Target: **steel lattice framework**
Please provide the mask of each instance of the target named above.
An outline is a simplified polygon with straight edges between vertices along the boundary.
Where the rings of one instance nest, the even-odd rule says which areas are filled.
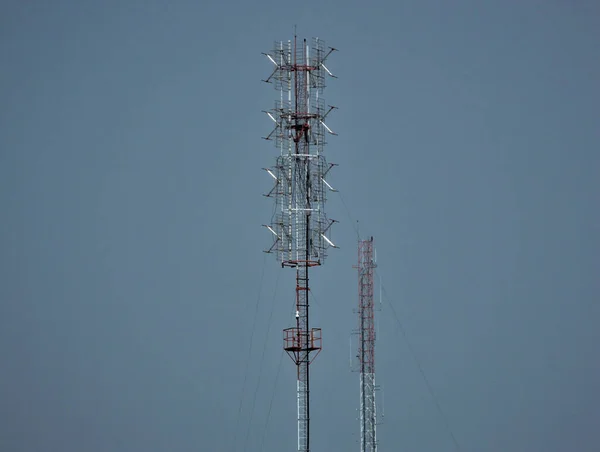
[[[334,134],[325,123],[325,118],[335,107],[326,107],[321,95],[325,86],[326,76],[333,76],[324,63],[335,49],[326,47],[322,40],[314,37],[310,46],[305,39],[300,44],[295,36],[293,41],[277,42],[271,52],[263,54],[275,65],[272,73],[265,81],[273,84],[280,95],[273,109],[265,112],[275,124],[274,129],[265,139],[274,141],[280,152],[273,167],[265,169],[275,182],[270,192],[264,195],[275,199],[275,210],[270,225],[265,225],[274,236],[274,241],[267,253],[275,253],[282,267],[296,268],[296,326],[284,330],[284,348],[297,366],[298,451],[306,452],[310,450],[309,365],[321,349],[321,329],[309,327],[309,268],[319,266],[324,262],[328,247],[336,247],[327,235],[334,221],[327,218],[324,208],[327,189],[333,190],[325,178],[334,165],[327,163],[324,153],[326,133]]]
[[[360,442],[361,452],[376,452],[377,448],[376,429],[377,418],[376,407],[375,360],[375,347],[374,292],[373,274],[376,265],[373,259],[373,237],[369,240],[358,241],[358,271],[359,305],[358,309],[359,323],[359,343],[358,354],[360,370],[360,425],[361,433]]]

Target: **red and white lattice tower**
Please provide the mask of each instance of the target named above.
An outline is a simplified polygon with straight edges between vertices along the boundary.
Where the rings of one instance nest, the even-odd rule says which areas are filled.
[[[373,237],[368,240],[358,241],[358,265],[354,268],[358,268],[359,302],[358,312],[359,322],[358,334],[359,338],[358,355],[360,378],[360,427],[361,431],[360,444],[360,452],[376,452],[377,448],[376,429],[377,420],[376,405],[375,364],[375,328],[374,313],[375,309],[374,302],[374,282],[373,275],[376,265],[373,258]]]
[[[327,163],[324,153],[326,133],[334,134],[325,123],[325,118],[335,107],[326,107],[321,95],[325,86],[325,78],[332,75],[325,65],[325,61],[335,49],[326,47],[322,40],[314,38],[310,46],[305,39],[300,43],[295,36],[293,41],[277,42],[271,52],[264,54],[274,65],[274,70],[265,82],[273,83],[279,94],[274,109],[265,112],[275,124],[275,128],[265,139],[274,141],[280,152],[273,167],[265,169],[274,180],[274,186],[266,196],[275,198],[275,209],[270,225],[265,225],[274,236],[274,242],[267,252],[275,254],[282,267],[296,269],[296,285],[295,326],[284,330],[284,348],[297,366],[297,399],[298,451],[306,452],[310,450],[309,379],[309,365],[321,349],[321,329],[309,327],[309,268],[320,266],[326,257],[327,248],[335,246],[327,235],[334,221],[327,218],[324,208],[328,189],[333,190],[325,178],[334,165]]]

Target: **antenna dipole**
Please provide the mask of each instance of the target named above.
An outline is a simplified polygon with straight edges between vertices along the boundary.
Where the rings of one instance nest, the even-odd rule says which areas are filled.
[[[358,265],[354,267],[358,269],[358,279],[359,299],[358,314],[359,326],[358,331],[359,341],[358,356],[360,376],[360,429],[361,433],[360,442],[361,452],[377,452],[376,428],[377,420],[376,406],[375,361],[375,328],[374,313],[375,309],[374,302],[374,282],[373,275],[376,264],[373,257],[373,236],[368,240],[358,241]]]
[[[329,247],[336,247],[328,235],[335,220],[328,219],[324,209],[327,190],[334,190],[325,178],[335,165],[327,163],[324,152],[326,134],[336,134],[325,124],[325,119],[335,107],[326,107],[321,95],[325,87],[326,76],[333,76],[324,63],[335,49],[326,47],[322,40],[313,37],[310,47],[305,38],[300,44],[294,32],[294,41],[276,42],[273,51],[264,54],[274,66],[273,73],[264,81],[273,84],[280,95],[273,109],[265,112],[274,123],[274,130],[264,139],[273,141],[280,152],[275,165],[264,170],[274,179],[274,186],[265,196],[275,199],[275,212],[269,225],[264,225],[274,236],[273,245],[265,252],[275,254],[283,268],[294,268],[296,272],[296,303],[295,310],[296,326],[283,330],[284,348],[297,367],[298,451],[305,452],[310,451],[310,431],[309,366],[321,349],[321,329],[309,327],[309,268],[323,265]]]

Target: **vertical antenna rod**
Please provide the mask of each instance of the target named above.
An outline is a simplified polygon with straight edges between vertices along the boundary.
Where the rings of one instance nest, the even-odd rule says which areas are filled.
[[[373,259],[373,237],[368,240],[358,241],[358,265],[354,267],[358,269],[359,301],[358,315],[359,319],[359,347],[358,354],[360,370],[360,427],[361,431],[360,444],[361,452],[377,452],[376,425],[376,402],[375,393],[376,389],[375,380],[375,333],[374,310],[374,286],[373,273],[376,265]]]
[[[275,124],[274,129],[265,139],[274,141],[280,152],[273,167],[264,170],[276,181],[270,192],[264,195],[275,199],[275,212],[269,225],[264,225],[274,236],[274,241],[267,253],[275,253],[282,267],[294,268],[296,272],[296,288],[295,327],[284,329],[284,348],[297,366],[297,396],[298,452],[310,451],[310,433],[309,366],[321,349],[321,328],[309,328],[309,267],[319,267],[325,260],[328,248],[336,246],[326,235],[335,221],[327,218],[324,208],[327,189],[333,189],[325,179],[333,164],[328,164],[324,156],[325,134],[334,134],[325,123],[325,118],[335,107],[326,107],[320,95],[325,87],[325,76],[332,75],[325,65],[325,60],[336,49],[330,48],[326,49],[323,41],[314,37],[310,48],[305,38],[300,45],[295,35],[293,42],[277,42],[271,52],[264,55],[275,65],[272,73],[265,81],[273,84],[280,94],[274,109],[265,112]]]

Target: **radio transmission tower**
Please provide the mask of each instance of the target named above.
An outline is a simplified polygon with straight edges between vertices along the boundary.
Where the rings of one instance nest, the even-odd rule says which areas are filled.
[[[275,254],[282,267],[296,269],[296,303],[295,310],[296,326],[283,330],[284,348],[297,366],[297,399],[298,451],[308,452],[310,444],[309,365],[321,349],[321,329],[309,327],[309,268],[320,266],[325,261],[327,249],[336,245],[326,235],[335,221],[328,219],[324,209],[327,189],[334,190],[325,179],[334,164],[327,163],[324,153],[326,132],[335,135],[325,123],[325,118],[335,107],[326,107],[321,95],[325,86],[326,75],[333,76],[324,63],[335,49],[326,47],[322,40],[314,37],[311,45],[294,37],[294,41],[276,42],[272,51],[264,54],[274,65],[274,70],[265,81],[274,85],[279,94],[274,109],[265,112],[275,124],[274,129],[265,139],[274,141],[280,152],[273,167],[265,169],[275,182],[267,196],[275,199],[275,209],[270,225],[264,225],[274,236],[274,242],[267,252]]]
[[[360,376],[360,428],[361,432],[360,441],[361,452],[377,452],[376,426],[377,416],[376,410],[375,359],[375,351],[374,292],[373,272],[376,265],[373,259],[373,237],[368,240],[359,241],[358,246],[358,271],[359,299],[358,315],[359,319],[359,327],[358,331],[359,339],[358,356]]]

